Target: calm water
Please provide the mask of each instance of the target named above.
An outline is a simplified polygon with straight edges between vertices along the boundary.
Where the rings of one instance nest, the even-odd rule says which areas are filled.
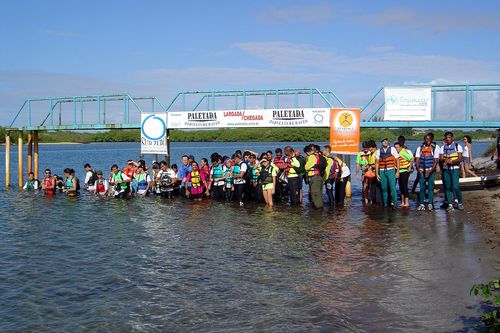
[[[484,234],[466,222],[475,212],[448,215],[441,211],[432,212],[368,210],[361,206],[356,184],[353,198],[343,210],[316,211],[309,208],[294,208],[278,205],[273,212],[261,206],[248,204],[243,207],[206,201],[198,203],[178,199],[142,198],[131,200],[101,200],[85,195],[76,198],[35,196],[13,190],[0,192],[0,331],[63,331],[164,332],[185,331],[250,332],[415,331],[419,332],[467,330],[473,327],[478,316],[477,301],[468,294],[471,284],[497,277],[498,252],[484,243]],[[41,147],[40,168],[50,167],[57,172],[68,166],[80,170],[87,160],[97,168],[108,170],[111,164],[138,157],[138,144],[91,144],[87,145]],[[174,160],[184,152],[207,157],[214,150],[227,155],[236,149],[235,144],[173,144]],[[238,146],[259,151],[275,148],[275,144],[245,144]]]

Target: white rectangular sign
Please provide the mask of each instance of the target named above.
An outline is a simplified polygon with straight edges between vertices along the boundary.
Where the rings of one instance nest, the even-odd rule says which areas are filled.
[[[168,129],[190,129],[213,128],[266,127],[329,127],[330,117],[330,108],[292,108],[290,109],[267,109],[245,110],[207,111],[194,111],[172,112],[168,112]]]
[[[167,113],[141,113],[141,154],[168,154],[167,137]]]
[[[431,119],[432,98],[431,89],[430,87],[384,87],[385,103],[384,121],[430,121]]]

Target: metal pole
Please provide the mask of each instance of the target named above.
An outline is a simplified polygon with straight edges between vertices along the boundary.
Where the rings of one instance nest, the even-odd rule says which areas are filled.
[[[27,164],[28,162],[27,168],[28,173],[32,172],[33,170],[33,164],[32,147],[33,135],[31,130],[28,134],[28,141],[27,145],[28,153],[28,159]]]
[[[22,131],[18,131],[18,184],[19,188],[23,188],[23,150],[22,152],[23,144],[23,133]]]
[[[170,161],[171,163],[170,156],[170,131],[168,128],[166,132],[167,147],[167,151],[165,157],[165,159],[169,168],[170,168]]]
[[[38,138],[38,132],[37,130],[33,132],[34,148],[34,175],[35,179],[39,179],[39,161]]]
[[[10,137],[10,133],[6,131],[5,140],[5,186],[7,189],[10,185],[10,144],[11,146]]]

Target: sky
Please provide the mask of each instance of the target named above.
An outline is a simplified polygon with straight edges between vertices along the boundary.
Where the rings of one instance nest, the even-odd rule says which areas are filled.
[[[469,83],[500,82],[500,2],[496,1],[269,1],[112,1],[4,1],[0,14],[0,126],[7,126],[26,98],[127,92],[135,96],[155,96],[166,105],[179,91],[194,90],[288,88],[311,87],[333,91],[350,107],[363,106],[380,87],[417,83]],[[498,93],[490,93],[477,102],[485,105],[489,117],[498,117],[500,102]]]

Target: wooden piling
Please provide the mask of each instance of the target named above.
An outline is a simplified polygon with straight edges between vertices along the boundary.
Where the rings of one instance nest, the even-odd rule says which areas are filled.
[[[33,171],[33,135],[31,130],[28,134],[27,151],[28,149],[27,158],[27,170],[28,174]]]
[[[6,131],[5,140],[5,167],[6,165],[5,172],[5,186],[7,189],[10,185],[10,145],[11,147],[10,133]]]
[[[18,131],[18,184],[19,188],[23,188],[23,133],[22,131]]]
[[[38,140],[38,131],[36,130],[34,131],[33,131],[34,151],[34,177],[35,179],[39,179],[39,159]]]

